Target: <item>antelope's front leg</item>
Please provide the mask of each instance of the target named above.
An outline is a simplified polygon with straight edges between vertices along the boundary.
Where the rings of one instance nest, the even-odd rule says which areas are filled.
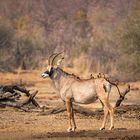
[[[69,120],[69,126],[67,130],[69,132],[73,131],[72,126],[72,121],[71,123],[72,117],[72,105],[71,107],[72,104],[70,99],[68,97],[66,100],[66,107]]]

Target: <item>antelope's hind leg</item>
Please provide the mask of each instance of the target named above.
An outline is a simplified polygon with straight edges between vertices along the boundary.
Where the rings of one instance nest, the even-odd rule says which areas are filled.
[[[109,130],[112,130],[114,127],[114,108],[110,105],[109,111],[111,123]]]
[[[71,105],[72,117],[73,126],[72,131],[75,131],[76,127],[77,129],[76,125],[74,115],[73,105],[71,101]]]
[[[66,107],[69,120],[69,126],[67,130],[69,132],[75,131],[76,127],[75,119],[74,118],[74,114],[72,106],[72,103],[70,98],[67,98],[66,101]],[[72,124],[73,122],[73,126],[72,128]]]
[[[108,111],[107,107],[104,106],[103,111],[104,109],[104,116],[101,128],[100,129],[100,130],[104,130],[105,128],[106,121],[108,116],[109,111]]]

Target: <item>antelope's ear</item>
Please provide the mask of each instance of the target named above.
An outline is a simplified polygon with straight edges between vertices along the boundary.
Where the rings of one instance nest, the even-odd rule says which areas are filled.
[[[56,65],[59,66],[60,66],[62,62],[64,59],[64,57],[62,57],[62,58],[58,60]]]

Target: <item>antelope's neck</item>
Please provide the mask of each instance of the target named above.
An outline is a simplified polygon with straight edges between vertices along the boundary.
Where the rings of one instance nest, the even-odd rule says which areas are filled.
[[[62,88],[64,81],[66,81],[68,74],[69,73],[64,72],[62,69],[58,68],[54,71],[54,72],[51,78],[55,87],[57,91],[60,91],[61,87]]]

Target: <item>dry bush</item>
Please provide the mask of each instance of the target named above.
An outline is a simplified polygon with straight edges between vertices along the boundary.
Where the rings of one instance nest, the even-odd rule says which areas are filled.
[[[42,1],[36,1],[32,0],[24,2],[15,0],[11,3],[10,1],[0,1],[0,11],[1,13],[0,18],[1,25],[6,27],[0,29],[5,30],[0,33],[5,32],[8,39],[7,43],[9,48],[5,46],[0,48],[1,54],[0,58],[1,67],[6,70],[21,68],[28,69],[34,69],[41,68],[48,56],[54,52],[64,51],[66,57],[65,66],[74,68],[81,73],[85,73],[103,72],[115,76],[120,75],[120,79],[129,80],[138,80],[140,71],[139,64],[140,60],[139,53],[139,24],[140,26],[139,17],[139,0],[130,1],[132,0],[125,0],[123,1],[119,0],[115,2],[113,1],[85,1],[81,0],[75,1],[74,0],[68,1],[62,0],[61,3],[56,0]],[[11,52],[6,54],[8,48]],[[82,66],[79,70],[79,63]],[[2,42],[2,38],[0,36],[0,42]],[[5,9],[3,8],[5,4]]]

